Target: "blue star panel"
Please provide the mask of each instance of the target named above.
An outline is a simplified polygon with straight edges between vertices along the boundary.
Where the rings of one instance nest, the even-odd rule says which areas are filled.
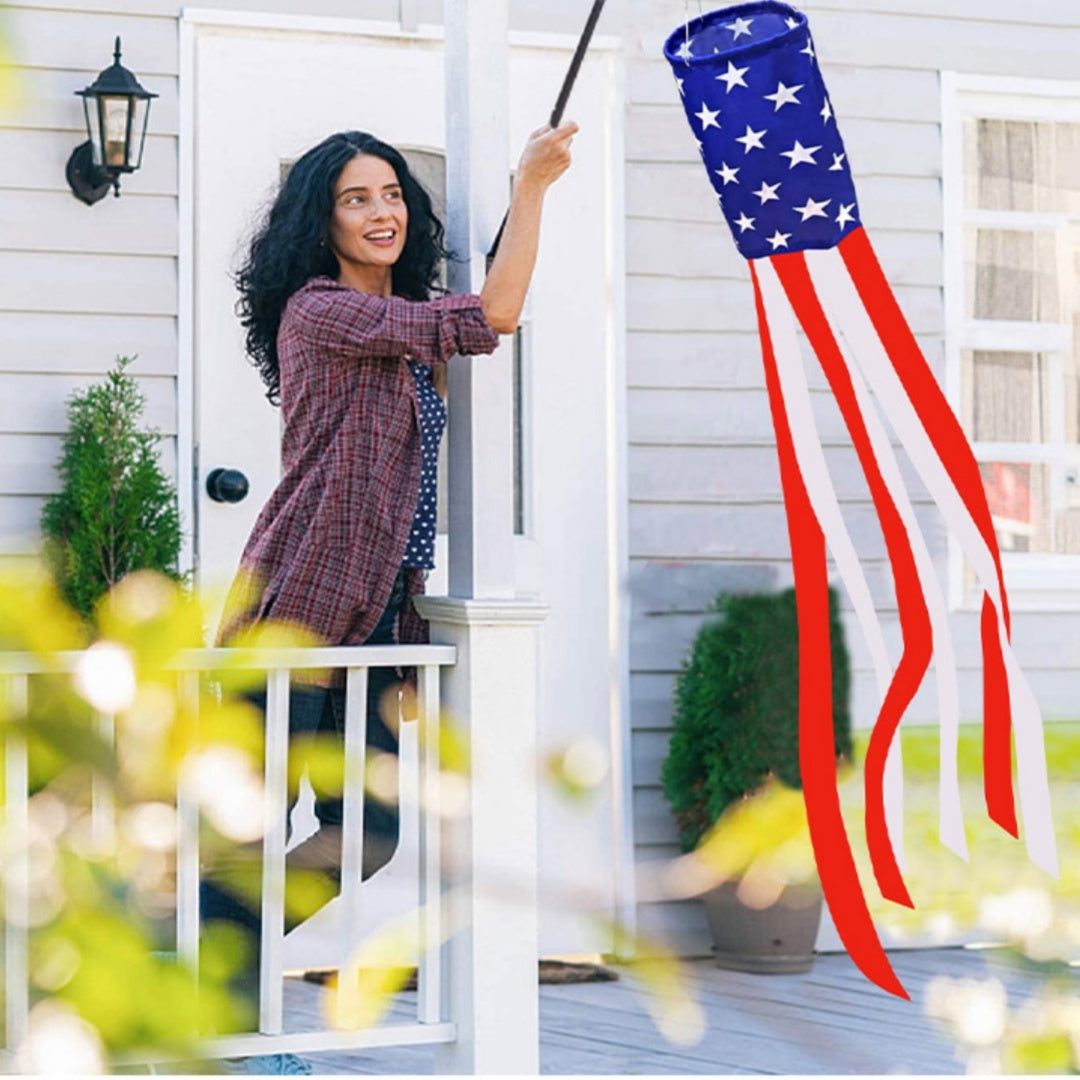
[[[760,0],[707,13],[678,28],[665,42],[664,53],[673,70],[686,113],[710,178],[740,252],[749,259],[790,251],[831,248],[860,223],[856,197],[846,155],[815,55],[805,14],[777,0]]]

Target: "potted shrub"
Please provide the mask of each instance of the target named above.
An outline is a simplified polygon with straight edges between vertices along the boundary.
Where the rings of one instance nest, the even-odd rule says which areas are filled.
[[[694,851],[726,812],[729,816],[772,781],[801,790],[798,738],[798,633],[794,589],[776,593],[721,595],[716,606],[720,617],[701,626],[677,681],[669,754],[662,767],[663,790],[677,821],[682,850]],[[760,972],[789,972],[809,969],[821,914],[821,888],[814,879],[809,884],[789,885],[768,907],[751,907],[740,898],[740,881],[731,879],[709,890],[703,896],[720,966]],[[829,592],[835,745],[837,757],[851,759],[852,745],[849,706],[849,661],[839,617],[836,592]],[[791,800],[802,814],[801,798]]]
[[[83,618],[92,619],[96,602],[124,577],[135,570],[156,570],[175,581],[184,580],[178,569],[181,541],[181,530],[176,491],[160,466],[159,433],[141,426],[146,401],[127,368],[134,358],[121,357],[104,380],[72,395],[67,407],[68,425],[57,467],[61,487],[45,501],[41,521],[47,562],[65,599]]]

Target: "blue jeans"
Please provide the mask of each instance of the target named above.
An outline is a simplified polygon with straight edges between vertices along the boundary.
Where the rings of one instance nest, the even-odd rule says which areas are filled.
[[[319,908],[340,891],[342,803],[340,782],[323,791],[317,777],[311,780],[316,797],[315,812],[321,828],[288,854],[289,874],[299,870],[315,873],[327,886]],[[241,929],[251,937],[248,962],[235,982],[237,991],[254,1002],[258,998],[258,941],[261,930],[261,893],[249,888],[242,896],[222,880],[215,881],[212,866],[200,886],[200,918],[203,925],[218,919]],[[290,690],[289,707],[290,757],[305,761],[312,737],[329,737],[344,744],[345,689],[297,685]],[[363,861],[362,879],[366,880],[390,861],[399,841],[399,809],[397,803],[365,796],[364,812]],[[379,702],[400,680],[393,668],[370,668],[368,675],[366,743],[369,750],[398,755],[398,736],[384,720]],[[398,572],[387,607],[365,645],[394,644],[394,627],[405,596],[404,570]],[[261,874],[260,845],[242,856],[249,880]],[[251,700],[265,713],[266,696],[264,691],[251,695]],[[286,933],[304,920],[286,913]],[[289,790],[289,815],[297,802],[297,791]],[[319,909],[308,906],[304,919]],[[291,907],[287,883],[286,906]]]

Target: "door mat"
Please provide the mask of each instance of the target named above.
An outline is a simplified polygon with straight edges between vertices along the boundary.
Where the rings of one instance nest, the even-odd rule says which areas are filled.
[[[557,960],[541,959],[538,964],[540,984],[557,985],[598,982],[618,981],[619,976],[616,971],[601,964],[585,962],[573,962]],[[324,985],[337,980],[338,972],[336,968],[306,969],[302,975],[304,981]],[[414,967],[402,989],[414,991],[417,989],[417,973]]]

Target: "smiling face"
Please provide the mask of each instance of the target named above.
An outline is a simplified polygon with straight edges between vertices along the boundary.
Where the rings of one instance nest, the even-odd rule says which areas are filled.
[[[329,225],[329,243],[339,263],[338,281],[361,291],[385,295],[391,293],[391,269],[400,256],[405,245],[408,214],[401,185],[393,167],[381,158],[366,154],[357,154],[345,164],[335,185],[334,207]]]

